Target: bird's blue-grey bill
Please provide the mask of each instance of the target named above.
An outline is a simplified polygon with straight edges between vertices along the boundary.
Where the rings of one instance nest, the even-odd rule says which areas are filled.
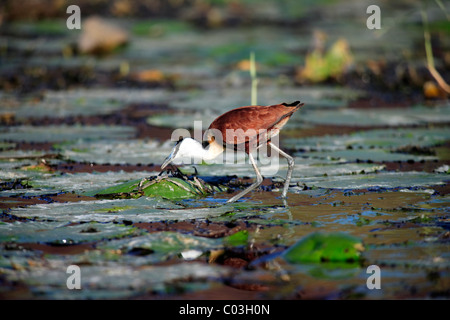
[[[168,156],[164,161],[161,166],[161,170],[165,168],[172,160],[173,156],[173,154],[172,154]]]

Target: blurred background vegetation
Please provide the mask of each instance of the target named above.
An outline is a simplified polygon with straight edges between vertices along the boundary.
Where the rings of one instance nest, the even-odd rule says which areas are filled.
[[[90,1],[43,0],[7,1],[0,3],[0,58],[2,63],[0,89],[28,92],[38,89],[61,89],[76,86],[97,85],[139,87],[165,86],[173,88],[188,87],[193,84],[189,75],[167,65],[174,64],[200,65],[221,71],[216,76],[240,83],[239,75],[227,71],[249,71],[249,52],[255,52],[259,75],[263,79],[283,84],[305,85],[323,82],[340,84],[377,91],[382,96],[387,91],[400,98],[445,98],[449,94],[442,85],[449,78],[450,54],[450,32],[449,9],[440,1],[351,1],[331,0],[309,1],[204,0]],[[82,30],[68,30],[65,25],[67,17],[66,8],[75,3],[81,8]],[[381,30],[367,30],[367,6],[377,4],[381,9]],[[428,71],[424,33],[429,30],[429,43],[435,68],[442,80],[438,80]],[[49,65],[44,67],[32,59],[37,56],[45,56]],[[95,56],[98,60],[79,58],[86,55]],[[100,61],[109,55],[109,64]],[[429,25],[425,29],[423,12]]]

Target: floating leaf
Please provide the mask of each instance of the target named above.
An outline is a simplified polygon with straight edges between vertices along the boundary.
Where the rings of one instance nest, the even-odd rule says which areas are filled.
[[[74,161],[83,162],[93,162],[97,164],[147,164],[154,163],[158,164],[163,162],[173,147],[173,141],[168,141],[161,143],[156,140],[134,140],[130,139],[125,141],[121,140],[78,140],[71,143],[55,144],[53,147],[59,150],[64,157]]]
[[[103,249],[119,249],[127,253],[132,253],[138,250],[146,250],[149,254],[153,252],[168,255],[175,255],[189,249],[208,250],[219,247],[218,239],[212,239],[174,232],[168,231],[170,232],[161,232],[153,233],[130,239],[111,241],[99,247]]]
[[[77,125],[73,126],[67,125],[59,125],[41,126],[43,127],[22,125],[23,126],[4,127],[0,127],[1,140],[7,141],[45,142],[51,142],[72,141],[80,139],[105,139],[107,138],[122,139],[128,138],[134,136],[136,128],[124,126],[83,126]]]
[[[450,139],[450,131],[445,128],[416,128],[412,129],[402,128],[394,129],[380,129],[361,131],[347,135],[328,135],[320,137],[292,138],[282,140],[283,144],[290,148],[297,148],[301,147],[302,150],[311,151],[329,151],[344,150],[348,148],[365,150],[373,148],[383,149],[389,151],[395,150],[409,146],[428,147],[440,144]],[[332,152],[329,157],[333,157]]]
[[[117,172],[111,171],[103,173],[78,173],[72,174],[70,173],[39,176],[29,182],[30,185],[36,188],[49,189],[61,191],[83,193],[86,195],[94,195],[97,190],[122,183],[125,181],[135,181],[140,177],[147,176],[151,174],[155,174],[155,172],[129,172],[119,171]]]
[[[448,243],[444,242],[434,242],[432,247],[436,254],[430,255],[430,243],[420,241],[410,243],[407,245],[396,246],[380,244],[371,248],[371,250],[367,252],[367,259],[378,265],[388,265],[397,267],[405,266],[417,268],[441,268],[444,270],[450,268],[450,257],[448,247]]]
[[[247,230],[242,230],[224,238],[223,243],[228,246],[243,246],[248,244],[249,235]]]
[[[80,88],[68,90],[57,90],[59,91],[46,90],[42,100],[38,101],[24,98],[18,101],[18,105],[14,108],[11,111],[16,119],[21,120],[27,119],[31,117],[39,119],[42,118],[62,118],[72,116],[83,116],[112,114],[132,103],[147,103],[151,101],[155,103],[166,101],[168,91],[161,89],[144,90],[140,89],[124,88]],[[67,64],[71,60],[64,60],[62,64]],[[175,97],[179,94],[183,93],[172,93]]]
[[[100,190],[90,192],[85,195],[89,195],[99,197],[119,197],[130,198],[143,196],[159,196],[166,199],[182,199],[203,196],[212,192],[220,192],[224,189],[206,183],[195,177],[191,180],[186,180],[176,177],[164,178],[154,177],[156,179],[144,181],[142,179],[129,181],[119,185]]]
[[[314,262],[345,262],[347,261],[352,262],[360,260],[361,256],[361,253],[364,249],[362,242],[359,238],[343,233],[333,233],[325,234],[316,232],[305,237],[290,247],[283,255],[286,260],[291,263]]]
[[[303,183],[310,187],[330,188],[339,189],[356,189],[379,188],[390,188],[405,187],[410,188],[426,186],[443,185],[447,179],[445,175],[422,172],[411,172],[382,172],[375,174],[372,173],[368,174],[348,175],[334,176],[314,177],[293,178],[290,183]]]
[[[337,159],[335,160],[350,162],[359,160],[364,161],[382,162],[385,161],[406,161],[410,160],[414,161],[429,160],[433,160],[437,157],[431,156],[406,154],[402,153],[391,152],[381,149],[357,149],[355,150],[351,149],[348,150],[336,150],[331,152],[329,151],[309,152],[298,154],[306,157],[310,157],[326,159]]]
[[[147,187],[143,187],[143,191],[146,196],[160,196],[167,199],[178,199],[191,198],[195,196],[202,195],[206,194],[206,190],[200,189],[190,182],[179,178],[167,178],[154,183]]]
[[[309,109],[305,108],[300,118],[293,117],[290,122],[295,122],[299,121],[304,122],[324,125],[328,124],[333,125],[345,125],[362,127],[385,126],[396,127],[400,125],[421,125],[433,123],[448,123],[450,120],[450,105],[437,106],[432,108],[423,106],[417,106],[406,109],[402,108],[382,108],[363,110],[365,109],[338,109],[340,110],[331,109],[322,110],[316,109]]]
[[[230,269],[225,267],[197,262],[157,266],[145,266],[138,268],[121,263],[93,265],[81,265],[81,290],[68,290],[66,283],[69,275],[65,272],[68,266],[73,263],[73,259],[53,261],[53,265],[46,268],[31,268],[31,270],[20,270],[12,272],[7,272],[7,276],[10,281],[16,281],[25,284],[31,288],[33,297],[44,299],[113,299],[139,297],[149,293],[149,289],[153,293],[162,294],[173,293],[173,287],[183,290],[183,283],[190,283],[205,282],[209,279],[217,280],[230,275]]]
[[[0,225],[0,242],[14,242],[23,243],[32,242],[62,245],[68,245],[114,238],[118,238],[131,235],[135,232],[136,228],[119,224],[109,223],[95,223],[72,225],[65,225],[68,223],[42,222],[21,222],[17,221]]]
[[[30,218],[39,220],[82,222],[88,222],[92,221],[101,222],[119,222],[117,221],[138,222],[169,221],[174,220],[180,221],[191,219],[202,219],[220,216],[233,211],[233,207],[222,206],[218,207],[194,208],[184,208],[160,197],[141,197],[137,199],[123,199],[71,202],[72,203],[51,203],[11,209],[11,214],[20,217]]]
[[[27,166],[20,168],[23,170],[30,171],[34,171],[44,173],[53,173],[54,171],[50,166],[45,163],[39,163],[41,164]]]

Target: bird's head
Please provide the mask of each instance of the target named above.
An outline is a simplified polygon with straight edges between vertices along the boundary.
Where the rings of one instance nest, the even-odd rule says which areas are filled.
[[[192,164],[192,160],[202,160],[205,153],[201,143],[191,138],[184,138],[178,142],[172,150],[171,154],[165,159],[160,168],[163,169],[169,164],[175,161],[179,161],[183,162],[187,161]]]

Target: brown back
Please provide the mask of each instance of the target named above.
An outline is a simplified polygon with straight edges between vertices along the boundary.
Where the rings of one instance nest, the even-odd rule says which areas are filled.
[[[255,147],[262,143],[267,142],[268,137],[267,133],[274,128],[280,129],[294,113],[303,105],[298,101],[288,104],[285,103],[268,106],[246,106],[237,108],[227,112],[220,116],[212,122],[208,129],[206,137],[210,143],[212,139],[219,143],[222,142],[224,146],[228,145],[232,145],[237,149],[243,150],[244,146],[247,152],[250,147]],[[277,127],[277,123],[282,125]]]

